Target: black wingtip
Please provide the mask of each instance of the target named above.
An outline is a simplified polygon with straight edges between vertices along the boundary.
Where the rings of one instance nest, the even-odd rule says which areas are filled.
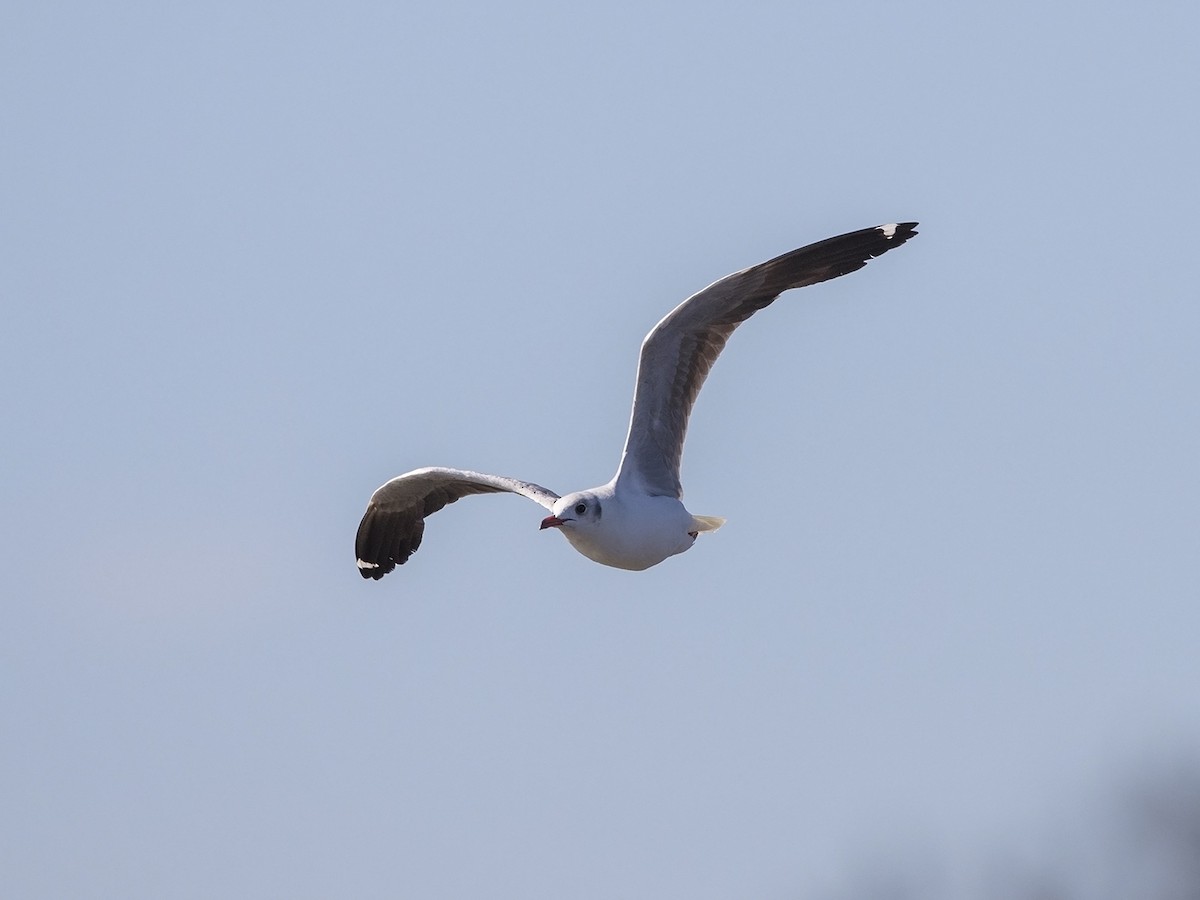
[[[877,226],[876,230],[880,231],[890,247],[902,244],[918,233],[916,229],[919,223],[913,222],[891,223]]]
[[[407,561],[420,545],[423,533],[423,520],[401,514],[383,512],[371,506],[364,515],[357,532],[355,546],[357,569],[364,579],[379,580]]]

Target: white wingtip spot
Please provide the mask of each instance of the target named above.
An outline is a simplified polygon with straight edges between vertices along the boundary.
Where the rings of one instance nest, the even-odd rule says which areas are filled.
[[[896,233],[897,227],[896,223],[887,224],[879,226],[885,237],[885,238],[890,239],[894,237]]]
[[[355,562],[357,562],[357,566],[360,570],[369,569],[374,569],[379,568],[379,564],[370,563],[359,559]]]

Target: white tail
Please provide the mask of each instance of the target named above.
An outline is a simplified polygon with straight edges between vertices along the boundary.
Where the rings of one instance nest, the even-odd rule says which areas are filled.
[[[700,516],[692,515],[693,527],[696,532],[708,532],[715,531],[721,527],[726,521],[724,517],[706,516]]]

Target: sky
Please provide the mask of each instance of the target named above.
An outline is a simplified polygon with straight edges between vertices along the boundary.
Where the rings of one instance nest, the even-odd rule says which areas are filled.
[[[1196,227],[1200,10],[1195,4],[838,4],[252,3],[17,3],[0,14],[0,281],[5,323],[0,332],[0,569],[5,600],[0,642],[0,867],[11,897],[791,898],[848,896],[888,860],[934,860],[951,882],[997,850],[1055,857],[1055,833],[1088,828],[1091,806],[1121,774],[1200,758],[1200,311],[1189,244]],[[370,493],[390,477],[426,464],[514,475],[564,493],[606,482],[619,461],[640,339],[679,300],[727,273],[835,233],[918,219],[920,236],[851,276],[785,295],[735,333],[696,404],[682,469],[688,508],[729,522],[686,553],[640,574],[598,567],[537,526],[544,511],[518,497],[470,498],[430,518],[420,553],[379,583],[358,578],[352,538]]]

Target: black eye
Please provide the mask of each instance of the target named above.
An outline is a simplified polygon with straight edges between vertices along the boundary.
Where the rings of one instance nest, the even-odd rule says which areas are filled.
[[[586,512],[587,508],[586,504],[581,502],[577,504],[574,508],[574,512],[578,515],[582,515]]]

